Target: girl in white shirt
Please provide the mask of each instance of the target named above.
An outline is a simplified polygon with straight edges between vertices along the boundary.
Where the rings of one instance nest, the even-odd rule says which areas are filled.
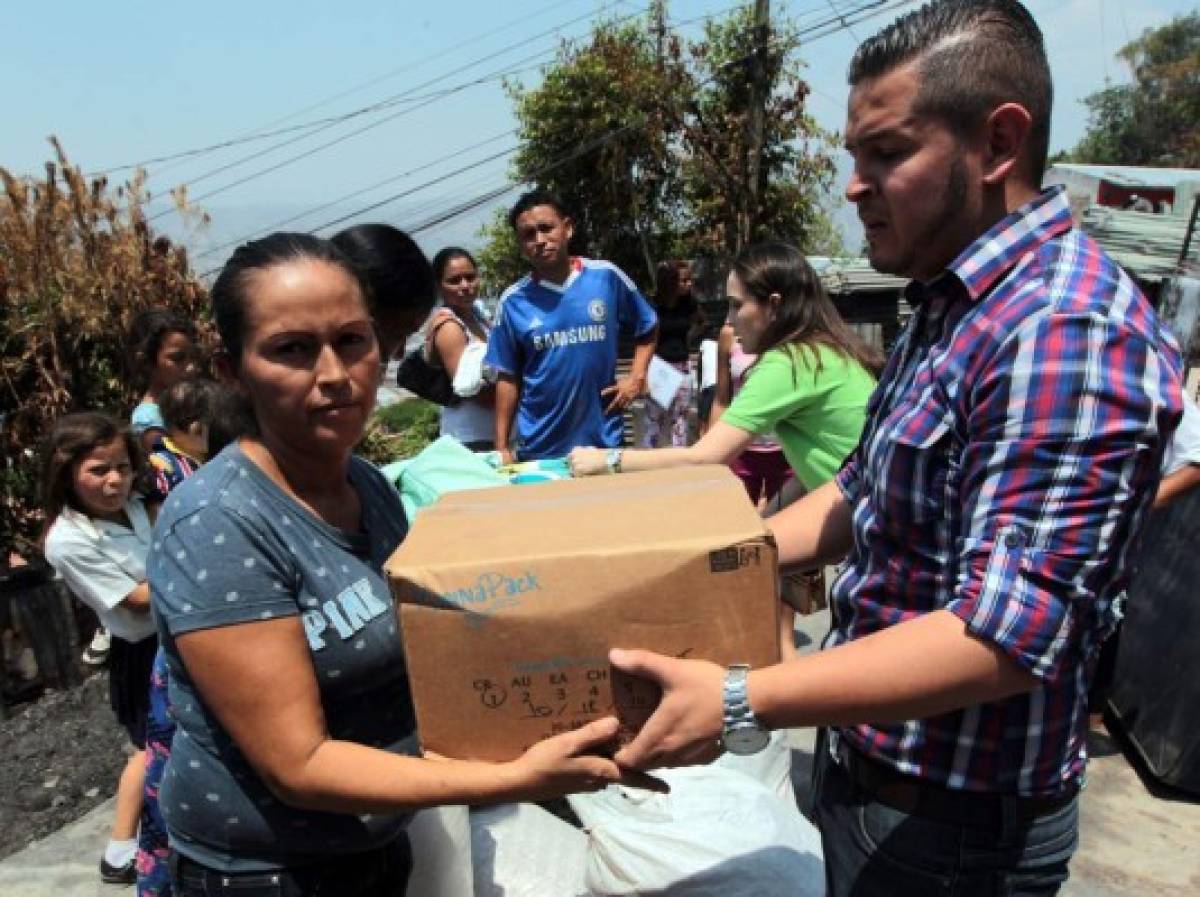
[[[152,521],[140,497],[132,495],[135,465],[140,456],[133,437],[126,428],[107,415],[89,412],[65,415],[56,424],[49,438],[43,479],[46,519],[43,547],[45,556],[76,597],[92,608],[113,637],[109,655],[110,701],[117,718],[139,750],[144,747],[150,673],[157,642],[150,606],[145,564],[152,540]],[[102,880],[112,883],[132,883],[136,876],[133,861],[141,801],[143,766],[141,755],[134,753],[129,759],[118,784],[116,811],[111,837],[100,865]]]

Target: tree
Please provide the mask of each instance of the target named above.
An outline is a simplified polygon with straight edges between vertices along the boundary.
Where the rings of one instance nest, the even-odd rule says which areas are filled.
[[[0,544],[26,554],[35,546],[39,525],[36,453],[56,418],[67,411],[87,409],[109,411],[123,419],[135,401],[134,385],[126,374],[124,336],[133,316],[144,307],[167,305],[198,321],[207,313],[207,293],[192,274],[184,249],[151,232],[142,209],[145,198],[140,172],[129,184],[111,191],[103,177],[88,182],[77,167],[71,165],[57,141],[52,141],[56,155],[42,182],[19,178],[0,168],[5,193],[0,199],[0,482]]]
[[[483,295],[498,297],[504,289],[525,274],[528,269],[527,263],[521,257],[515,234],[507,221],[507,209],[497,209],[491,220],[480,229],[480,235],[487,241],[477,257],[483,280]]]
[[[834,176],[834,163],[828,152],[828,137],[806,112],[807,89],[798,55],[800,41],[794,27],[786,23],[769,28],[765,52],[758,50],[752,11],[745,6],[723,21],[711,20],[706,26],[704,39],[690,47],[695,66],[695,93],[681,122],[686,153],[683,168],[685,203],[696,226],[686,241],[694,254],[734,254],[748,243],[768,238],[783,239],[810,250],[810,236],[829,233],[829,224],[821,202]],[[756,56],[760,57],[767,86],[762,159],[757,171],[751,165],[751,132],[747,126]],[[758,190],[751,190],[750,181],[757,174]],[[750,198],[758,195],[757,207],[750,206]]]
[[[646,19],[620,24],[600,23],[585,46],[564,44],[537,89],[509,84],[523,141],[512,173],[517,181],[540,184],[559,194],[575,215],[577,248],[614,262],[645,286],[652,282],[655,262],[661,258],[734,253],[749,241],[771,236],[806,245],[811,234],[831,235],[821,201],[834,172],[825,137],[805,111],[808,90],[800,75],[798,33],[787,23],[756,31],[753,16],[746,8],[707,25],[702,39],[687,46],[665,26],[665,4],[659,1]],[[758,201],[751,204],[751,136],[747,112],[756,71],[764,80],[765,108],[761,165],[757,167]],[[511,247],[496,241],[508,239],[507,223],[497,218],[481,231],[489,245],[480,256],[489,283],[503,280],[513,256]],[[504,260],[505,271],[493,274],[492,262]]]
[[[1079,162],[1180,167],[1200,167],[1200,11],[1177,17],[1158,29],[1148,29],[1118,52],[1116,56],[1128,66],[1134,79],[1132,84],[1108,86],[1083,100],[1089,111],[1088,130],[1069,156]]]
[[[577,244],[625,269],[639,279],[652,278],[655,262],[667,252],[678,206],[678,179],[672,149],[674,135],[667,123],[667,111],[676,106],[683,81],[676,41],[666,42],[636,21],[617,26],[610,23],[597,26],[588,45],[579,47],[563,43],[556,64],[546,71],[540,87],[530,90],[509,84],[523,141],[515,160],[515,179],[544,185],[558,194],[574,215]]]

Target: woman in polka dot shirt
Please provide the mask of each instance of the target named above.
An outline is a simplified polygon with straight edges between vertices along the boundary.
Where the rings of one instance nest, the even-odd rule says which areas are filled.
[[[148,566],[153,608],[170,672],[170,699],[179,724],[159,800],[171,837],[175,894],[403,894],[411,860],[404,828],[414,810],[432,805],[523,800],[600,787],[621,777],[612,761],[588,754],[616,734],[613,719],[541,743],[510,764],[419,759],[415,752],[414,722],[394,607],[381,569],[408,526],[397,495],[373,467],[352,454],[373,408],[382,365],[362,274],[335,245],[308,235],[278,234],[238,248],[212,288],[213,313],[224,348],[218,364],[252,409],[256,432],[237,440],[170,495],[161,512]]]

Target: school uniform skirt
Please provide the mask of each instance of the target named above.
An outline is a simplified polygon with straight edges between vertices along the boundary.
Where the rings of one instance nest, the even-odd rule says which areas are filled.
[[[158,645],[157,636],[152,636],[133,643],[114,636],[111,642],[109,657],[109,688],[110,704],[119,722],[129,734],[132,743],[139,749],[144,749],[147,717],[149,708],[149,692],[152,666]]]

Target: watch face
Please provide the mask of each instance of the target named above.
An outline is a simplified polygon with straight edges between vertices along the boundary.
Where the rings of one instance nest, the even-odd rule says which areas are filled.
[[[766,747],[770,738],[769,731],[755,726],[745,726],[725,731],[723,739],[725,748],[731,753],[738,755],[744,755],[756,753]]]

